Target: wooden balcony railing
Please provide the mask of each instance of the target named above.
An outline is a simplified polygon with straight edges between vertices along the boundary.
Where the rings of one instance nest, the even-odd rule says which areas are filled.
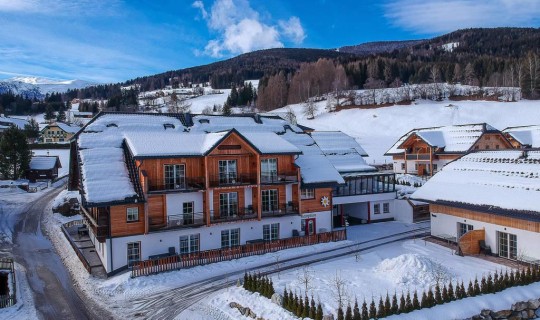
[[[430,158],[430,154],[428,153],[418,153],[416,154],[406,154],[406,160],[429,160]]]
[[[80,207],[83,214],[83,218],[86,222],[87,225],[91,228],[94,235],[95,235],[99,242],[104,242],[106,238],[109,234],[109,228],[108,224],[104,221],[104,217],[100,218],[97,222],[92,215],[82,206]]]
[[[258,255],[285,249],[309,245],[346,240],[347,238],[346,230],[338,230],[306,236],[302,236],[242,245],[234,247],[203,251],[196,253],[166,257],[153,260],[147,260],[134,263],[131,272],[131,277],[136,277],[154,274],[218,262],[231,260],[249,256]]]
[[[262,172],[261,175],[261,184],[278,184],[297,183],[298,181],[298,176],[296,172],[286,172],[272,173],[268,173]]]
[[[233,221],[257,218],[257,211],[253,208],[250,207],[246,208],[239,208],[235,210],[228,212],[210,211],[210,215],[211,215],[210,219],[211,223],[215,223]]]
[[[192,227],[204,225],[204,213],[199,213],[183,214],[175,215],[171,215],[167,216],[166,222],[159,224],[152,224],[152,221],[150,221],[150,231],[157,231],[175,229],[179,228]]]
[[[162,179],[161,181],[157,180],[148,180],[148,188],[149,192],[168,192],[196,190],[201,190],[205,189],[205,177],[188,177],[183,179],[182,179],[176,183],[166,183]]]
[[[253,185],[257,183],[257,179],[256,174],[224,174],[220,175],[210,175],[210,186],[213,187],[233,186],[242,185]]]
[[[284,216],[282,215],[298,214],[299,210],[298,203],[294,202],[290,202],[286,204],[281,204],[275,208],[270,208],[266,211],[264,207],[263,209],[262,214],[263,217]]]

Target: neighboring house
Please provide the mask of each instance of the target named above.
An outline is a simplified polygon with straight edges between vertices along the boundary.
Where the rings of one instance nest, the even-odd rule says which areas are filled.
[[[527,126],[509,127],[502,131],[509,141],[510,141],[514,148],[522,149],[525,148],[540,148],[540,125],[531,125]]]
[[[393,168],[395,173],[415,174],[421,176],[428,175],[432,175],[441,169],[448,163],[473,150],[511,149],[512,145],[500,131],[485,123],[473,124],[414,129],[401,137],[385,154],[393,157]]]
[[[52,180],[58,177],[58,169],[62,167],[58,156],[32,156],[29,167],[26,174],[26,178],[32,182],[36,182],[38,180]]]
[[[366,165],[361,156],[366,154],[353,139],[339,132],[307,134],[300,128],[278,117],[257,115],[215,116],[182,114],[100,113],[74,136],[71,145],[70,190],[79,189],[82,197],[81,211],[89,228],[91,239],[107,273],[113,273],[126,268],[134,262],[165,253],[170,249],[182,254],[246,244],[250,242],[289,238],[296,235],[309,235],[333,230],[332,212],[333,202],[340,198],[365,197],[377,187],[394,196],[393,176],[385,175],[381,181],[372,167]],[[350,172],[354,178],[364,173],[369,186],[364,190],[360,184],[351,185],[346,193],[338,188],[348,182],[345,172]],[[331,141],[344,143],[332,151]],[[361,198],[362,202],[370,204],[369,198]],[[380,203],[381,217],[385,206]]]
[[[433,236],[456,241],[464,254],[478,254],[481,248],[479,241],[484,241],[491,251],[499,256],[516,260],[531,261],[540,260],[540,251],[538,245],[540,241],[540,153],[539,149],[525,150],[475,151],[449,164],[414,193],[410,198],[430,202],[431,220],[431,232]]]
[[[11,126],[15,126],[19,129],[24,130],[26,125],[30,124],[28,120],[10,117],[8,116],[0,115],[0,134]]]
[[[46,143],[66,143],[72,138],[75,133],[81,129],[81,127],[75,126],[60,122],[50,124],[46,125],[41,131],[41,142]]]

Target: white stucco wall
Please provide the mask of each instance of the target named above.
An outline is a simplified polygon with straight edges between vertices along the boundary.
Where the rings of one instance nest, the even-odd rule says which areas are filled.
[[[166,195],[166,204],[167,216],[174,215],[179,215],[183,213],[183,203],[188,202],[194,202],[194,212],[199,213],[203,212],[203,197],[204,193],[200,192],[190,192],[188,193],[170,193]]]
[[[397,221],[399,221],[407,223],[413,223],[413,209],[412,207],[407,200],[402,200],[396,199],[394,202],[394,216]]]
[[[498,251],[497,242],[497,231],[513,234],[517,235],[517,244],[518,256],[523,255],[535,258],[540,260],[540,249],[537,244],[540,243],[540,233],[502,226],[474,220],[462,218],[440,213],[433,212],[431,218],[431,233],[433,236],[450,235],[456,237],[457,235],[457,223],[459,222],[473,225],[475,230],[484,228],[486,231],[486,244],[489,245],[494,253]]]

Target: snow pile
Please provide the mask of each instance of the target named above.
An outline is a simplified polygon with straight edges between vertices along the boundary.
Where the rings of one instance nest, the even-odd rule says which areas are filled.
[[[81,203],[81,200],[80,195],[78,191],[73,191],[63,190],[63,191],[59,193],[53,201],[52,206],[53,213],[54,212],[59,212],[60,207],[66,207],[67,209],[71,208],[72,205],[76,203]]]
[[[446,282],[455,276],[444,266],[432,260],[429,257],[416,254],[407,253],[396,257],[383,260],[378,266],[374,268],[374,272],[379,274],[386,279],[398,285],[411,288],[417,287],[421,288],[434,285],[438,282]]]

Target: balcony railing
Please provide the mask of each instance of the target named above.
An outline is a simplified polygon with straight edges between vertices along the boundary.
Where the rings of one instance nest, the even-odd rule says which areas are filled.
[[[278,184],[297,183],[298,181],[298,176],[296,172],[280,172],[279,174],[275,173],[268,173],[262,172],[261,175],[261,184]]]
[[[159,224],[152,224],[152,221],[150,221],[150,231],[156,231],[173,229],[190,227],[194,227],[204,225],[204,213],[199,213],[183,214],[175,215],[171,215],[167,216],[166,222]]]
[[[99,217],[98,221],[83,207],[81,205],[81,211],[83,214],[83,218],[88,226],[92,229],[93,234],[95,235],[99,242],[104,242],[106,237],[109,235],[109,227],[106,221],[106,217],[102,216]]]
[[[222,174],[220,175],[216,175],[210,176],[210,186],[213,187],[233,186],[240,185],[252,185],[257,183],[257,179],[255,174]]]
[[[354,177],[345,179],[345,184],[334,188],[333,193],[333,197],[349,196],[373,194],[395,192],[395,175],[393,174],[378,174]]]
[[[406,156],[406,160],[429,160],[430,158],[430,154],[428,153],[420,153],[416,154],[407,154]]]
[[[257,211],[253,208],[249,207],[247,208],[239,208],[235,211],[229,212],[224,212],[222,213],[218,211],[210,211],[211,216],[209,220],[213,223],[232,221],[257,218]]]
[[[262,214],[263,217],[284,216],[282,215],[298,214],[299,210],[298,203],[294,202],[290,202],[286,204],[281,204],[275,208],[271,208],[267,210],[266,211],[264,207],[263,209]]]
[[[149,192],[179,192],[193,190],[201,190],[205,189],[205,177],[189,177],[180,180],[175,183],[165,183],[165,181],[149,180],[148,183],[148,188]]]

